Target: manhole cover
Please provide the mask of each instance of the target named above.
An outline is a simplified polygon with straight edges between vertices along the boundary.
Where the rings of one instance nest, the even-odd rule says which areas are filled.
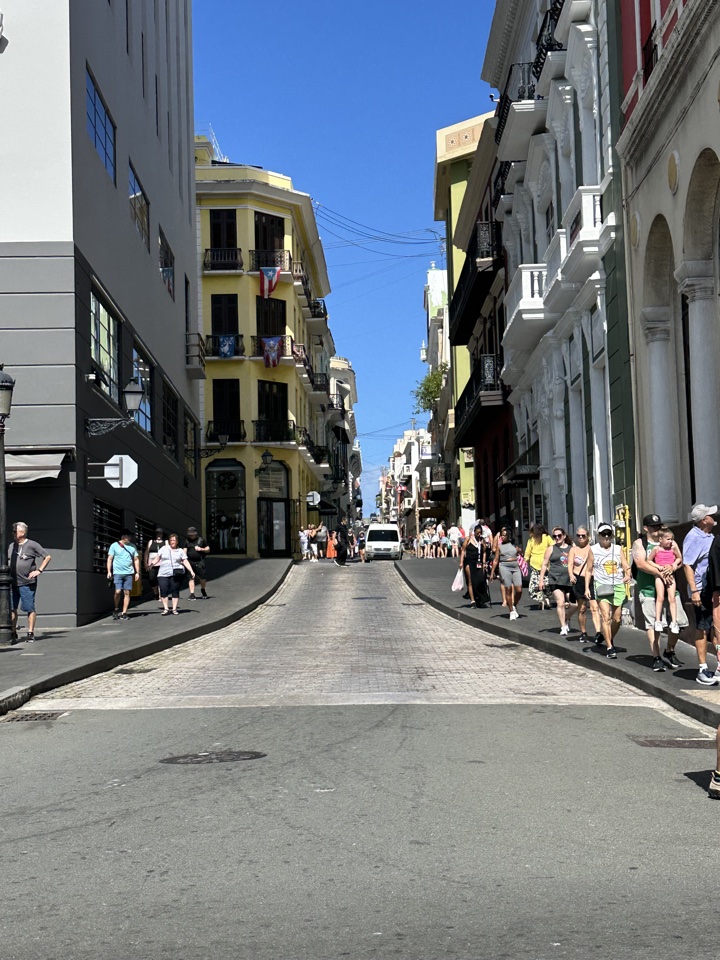
[[[119,668],[115,670],[116,674],[128,675],[145,674],[153,671],[157,668],[141,667],[125,667],[123,668]]]
[[[53,721],[63,716],[63,712],[37,712],[27,711],[14,714],[0,718],[0,722],[20,722],[43,721]]]
[[[712,749],[716,749],[716,740],[703,738],[652,738],[630,737],[636,744],[643,747],[662,748],[683,748]]]
[[[176,765],[210,764],[251,760],[263,758],[267,756],[265,753],[254,751],[220,751],[218,752],[205,752],[178,756],[166,758],[159,761],[160,763]]]

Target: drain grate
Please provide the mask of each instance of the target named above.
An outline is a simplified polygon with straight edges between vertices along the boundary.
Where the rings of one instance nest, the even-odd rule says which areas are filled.
[[[40,712],[26,711],[17,713],[0,718],[0,722],[21,722],[44,721],[53,721],[63,716],[63,712]]]
[[[143,667],[122,667],[124,668],[119,668],[114,671],[116,674],[127,675],[145,674],[153,671],[157,668]]]
[[[642,747],[660,748],[711,749],[716,749],[716,740],[703,738],[654,738],[630,737],[636,744]]]
[[[163,759],[159,763],[174,765],[189,765],[210,764],[251,760],[263,758],[267,756],[265,753],[254,751],[221,751],[217,752],[204,752],[193,754],[182,755]]]

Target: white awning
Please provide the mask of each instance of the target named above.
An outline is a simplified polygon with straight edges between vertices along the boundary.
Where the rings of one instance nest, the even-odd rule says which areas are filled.
[[[10,454],[6,454],[5,461],[7,483],[29,482],[43,478],[58,478],[62,462],[66,455],[65,451],[58,453]]]

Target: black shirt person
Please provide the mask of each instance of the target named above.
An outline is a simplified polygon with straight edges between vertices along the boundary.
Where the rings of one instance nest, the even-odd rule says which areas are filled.
[[[342,518],[339,523],[336,529],[337,543],[337,557],[334,561],[337,566],[346,566],[348,550],[348,531],[346,518]]]

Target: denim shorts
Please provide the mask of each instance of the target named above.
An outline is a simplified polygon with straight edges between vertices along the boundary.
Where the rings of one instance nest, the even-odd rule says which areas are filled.
[[[125,590],[131,590],[132,588],[134,576],[132,573],[127,575],[113,575],[114,586],[116,591]]]
[[[12,605],[12,610],[17,610],[19,606],[23,612],[28,613],[35,611],[35,606],[36,584],[31,585],[13,585],[11,589],[12,595],[11,599]]]

